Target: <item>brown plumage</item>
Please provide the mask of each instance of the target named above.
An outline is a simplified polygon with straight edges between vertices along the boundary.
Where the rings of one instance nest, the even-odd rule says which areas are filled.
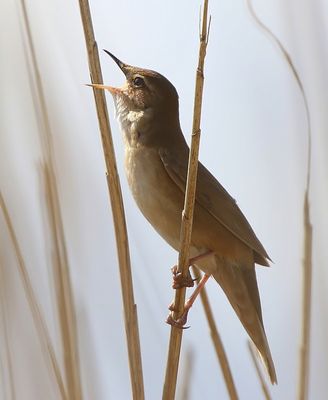
[[[127,178],[133,195],[142,213],[162,237],[175,249],[179,251],[179,236],[186,181],[189,149],[180,128],[178,95],[173,85],[163,76],[156,72],[130,66],[123,63],[114,56],[107,52],[119,66],[127,78],[126,84],[120,89],[101,85],[92,85],[99,88],[107,89],[112,93],[125,144],[125,163]],[[222,288],[247,332],[259,351],[266,366],[272,383],[277,383],[274,365],[264,330],[261,307],[255,271],[255,263],[267,266],[269,257],[247,220],[234,200],[207,169],[199,162],[190,258],[211,250],[213,255],[198,261],[196,265],[206,273],[212,275]]]

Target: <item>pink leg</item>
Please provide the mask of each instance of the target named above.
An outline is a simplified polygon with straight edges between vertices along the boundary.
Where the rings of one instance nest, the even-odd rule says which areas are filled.
[[[185,325],[187,321],[188,313],[190,309],[194,303],[199,294],[204,287],[206,283],[210,276],[211,275],[204,274],[196,288],[190,297],[185,303],[184,308],[184,310],[182,314],[178,319],[175,319],[174,320],[172,310],[168,317],[166,321],[167,323],[171,325],[182,329],[186,329]]]
[[[193,287],[194,285],[194,280],[191,276],[189,271],[188,270],[188,274],[185,278],[180,271],[179,273],[177,265],[171,268],[171,269],[173,276],[173,281],[172,285],[173,289],[178,289],[184,287]],[[196,263],[196,262],[213,254],[213,252],[209,250],[209,251],[203,253],[197,256],[190,259],[189,262],[189,266],[190,266]]]

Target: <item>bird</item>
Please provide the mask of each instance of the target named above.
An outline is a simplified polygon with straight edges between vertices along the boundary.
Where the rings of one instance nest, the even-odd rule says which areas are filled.
[[[189,148],[180,126],[179,115],[179,97],[174,85],[165,77],[156,71],[132,66],[125,63],[108,51],[104,50],[115,62],[127,78],[125,84],[120,88],[98,84],[88,85],[98,89],[108,90],[113,97],[117,117],[124,142],[126,177],[133,196],[143,215],[170,246],[179,252],[181,218],[184,202],[188,166]],[[275,368],[264,328],[260,298],[254,264],[269,266],[270,258],[234,199],[200,161],[199,161],[193,224],[190,249],[190,257],[207,276],[212,276],[222,288],[230,303],[249,336],[257,348],[266,368],[272,384],[277,383]]]

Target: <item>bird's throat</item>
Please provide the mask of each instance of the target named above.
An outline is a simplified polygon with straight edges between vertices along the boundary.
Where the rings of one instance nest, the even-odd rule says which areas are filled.
[[[125,96],[117,95],[113,96],[115,105],[116,113],[116,117],[120,125],[120,129],[123,134],[126,144],[130,146],[135,146],[141,143],[144,136],[146,135],[152,114],[152,109],[148,108],[144,110],[139,110],[133,109],[131,102]]]

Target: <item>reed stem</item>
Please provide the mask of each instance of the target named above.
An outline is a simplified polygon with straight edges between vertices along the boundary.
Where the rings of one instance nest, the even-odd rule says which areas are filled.
[[[200,295],[204,310],[208,323],[212,340],[222,372],[228,393],[230,400],[238,400],[238,396],[231,370],[227,356],[219,333],[217,328],[213,314],[207,294],[206,289],[204,288],[200,291]],[[192,266],[194,276],[199,281],[201,277],[201,274],[198,268],[194,266]]]
[[[189,253],[192,229],[194,207],[196,188],[196,184],[198,165],[198,156],[201,132],[200,128],[204,77],[204,63],[208,39],[208,0],[204,0],[202,23],[202,27],[200,37],[199,58],[196,73],[196,79],[193,118],[191,145],[189,156],[187,180],[184,207],[182,214],[180,237],[180,249],[178,261],[178,271],[187,277],[189,265]],[[170,336],[163,395],[163,400],[173,400],[175,397],[182,337],[183,330],[172,326]],[[174,318],[177,319],[183,311],[184,304],[185,300],[186,288],[182,288],[175,291],[174,307],[179,311],[174,313]]]
[[[134,299],[132,276],[127,231],[121,189],[117,169],[113,144],[104,90],[94,89],[94,94],[105,162],[107,183],[110,197],[116,240],[120,274],[124,313],[126,334],[133,399],[138,400],[144,400],[144,390],[141,353],[139,335],[137,312],[137,308]],[[90,75],[92,83],[103,83],[97,44],[95,38],[89,4],[88,0],[79,0],[80,10],[84,32],[89,64]]]

